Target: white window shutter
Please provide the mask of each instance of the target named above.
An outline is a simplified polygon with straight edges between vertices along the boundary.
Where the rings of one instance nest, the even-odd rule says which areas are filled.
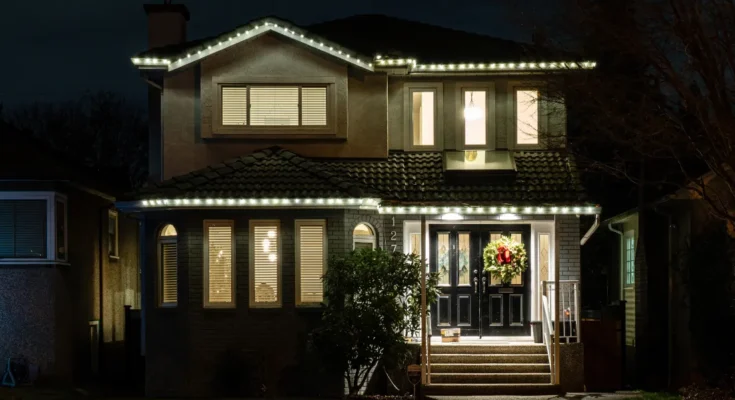
[[[303,87],[301,96],[302,110],[302,125],[307,126],[323,126],[327,125],[327,91],[326,87]]]
[[[222,87],[222,125],[247,125],[247,87]]]
[[[266,87],[255,86],[250,88],[250,126],[299,126],[299,88],[282,86]]]
[[[161,245],[161,249],[162,297],[161,301],[165,304],[177,304],[177,246],[176,242],[163,242]]]
[[[308,224],[304,223],[299,226],[298,233],[298,267],[299,291],[297,294],[297,303],[322,303],[324,292],[322,278],[325,268],[325,228],[324,223],[316,224]]]
[[[208,263],[207,273],[208,283],[208,303],[212,304],[221,303],[233,303],[233,250],[232,245],[233,225],[212,224],[207,227],[208,239],[207,247],[208,251],[207,261]]]
[[[279,280],[280,280],[279,261],[279,228],[277,224],[255,224],[252,230],[253,249],[252,262],[253,274],[251,291],[253,291],[251,298],[254,303],[252,306],[267,306],[280,305]]]

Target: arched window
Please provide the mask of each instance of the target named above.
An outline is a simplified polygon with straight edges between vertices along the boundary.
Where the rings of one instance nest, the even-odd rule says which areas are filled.
[[[159,302],[161,306],[171,307],[177,305],[177,231],[173,225],[167,224],[162,229],[158,238],[159,258],[159,279],[160,283],[159,290]]]
[[[376,237],[374,228],[365,222],[361,222],[354,228],[353,233],[353,250],[364,248],[376,249]]]

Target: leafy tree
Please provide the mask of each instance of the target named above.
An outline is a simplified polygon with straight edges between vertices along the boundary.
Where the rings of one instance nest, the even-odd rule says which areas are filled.
[[[388,368],[394,367],[407,358],[410,350],[404,336],[413,334],[420,330],[421,309],[421,273],[424,263],[416,256],[376,249],[359,249],[342,258],[333,257],[324,276],[325,292],[325,303],[321,326],[312,333],[313,344],[325,359],[326,364],[343,375],[348,383],[350,394],[356,394],[366,382],[372,369],[382,360]],[[437,274],[428,274],[426,287],[427,305],[436,301],[438,278]]]

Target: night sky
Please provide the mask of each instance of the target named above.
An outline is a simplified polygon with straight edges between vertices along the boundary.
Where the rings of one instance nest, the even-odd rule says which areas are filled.
[[[141,1],[137,0],[13,0],[6,2],[0,14],[0,48],[3,54],[0,66],[0,102],[10,107],[33,101],[58,101],[76,98],[86,90],[108,90],[120,93],[143,106],[145,85],[130,64],[130,55],[146,48],[146,17],[142,7],[143,3],[162,3],[162,0]],[[274,15],[302,25],[359,14],[383,14],[520,41],[530,41],[532,24],[524,21],[523,15],[531,16],[529,20],[550,11],[549,0],[523,0],[523,6],[508,6],[508,0],[477,0],[459,1],[437,0],[323,0],[307,1],[271,0],[263,1],[241,0],[173,0],[187,5],[191,13],[187,38],[193,39],[219,33],[263,16]]]

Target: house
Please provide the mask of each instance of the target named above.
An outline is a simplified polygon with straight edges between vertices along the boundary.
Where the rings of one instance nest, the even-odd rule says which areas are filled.
[[[199,396],[243,394],[248,384],[272,395],[302,394],[325,376],[309,363],[308,332],[319,323],[323,290],[320,279],[329,257],[365,247],[421,254],[439,274],[442,293],[437,304],[422,306],[432,312],[421,337],[424,391],[434,393],[554,393],[565,388],[583,389],[579,369],[581,354],[578,302],[580,270],[580,216],[598,217],[601,209],[587,199],[573,159],[563,151],[566,118],[563,105],[544,100],[547,87],[566,76],[587,73],[596,63],[571,59],[554,59],[525,45],[485,36],[377,15],[356,16],[304,27],[272,17],[252,21],[215,37],[190,40],[185,36],[189,12],[182,4],[146,4],[150,48],[131,57],[149,89],[151,179],[158,182],[117,205],[140,219],[146,393],[151,396]],[[505,235],[528,250],[530,268],[505,287],[482,270],[481,251],[489,242]],[[544,321],[546,345],[532,343],[530,321]],[[461,350],[441,345],[441,331],[459,331]],[[318,383],[318,395],[341,386]]]
[[[718,365],[720,355],[728,357],[733,354],[729,343],[735,328],[735,273],[731,260],[717,257],[731,257],[731,248],[723,247],[723,242],[731,241],[732,229],[724,221],[713,216],[705,200],[693,190],[683,188],[643,207],[632,209],[603,221],[599,239],[605,238],[611,251],[608,258],[610,282],[608,292],[612,300],[625,300],[626,377],[628,383],[637,387],[675,390],[695,382],[701,383],[713,370],[726,371],[730,364]],[[722,180],[712,172],[701,177],[698,187],[703,188],[727,210],[733,205],[729,190]],[[717,323],[717,330],[707,326],[712,323]]]
[[[93,379],[112,377],[122,372],[125,365],[124,349],[125,307],[139,307],[138,242],[138,222],[119,214],[114,205],[117,191],[91,171],[78,167],[31,138],[29,132],[20,132],[0,122],[0,133],[5,144],[0,150],[0,296],[0,372],[4,373],[8,358],[22,358],[31,371],[32,378],[65,384],[88,382]]]

